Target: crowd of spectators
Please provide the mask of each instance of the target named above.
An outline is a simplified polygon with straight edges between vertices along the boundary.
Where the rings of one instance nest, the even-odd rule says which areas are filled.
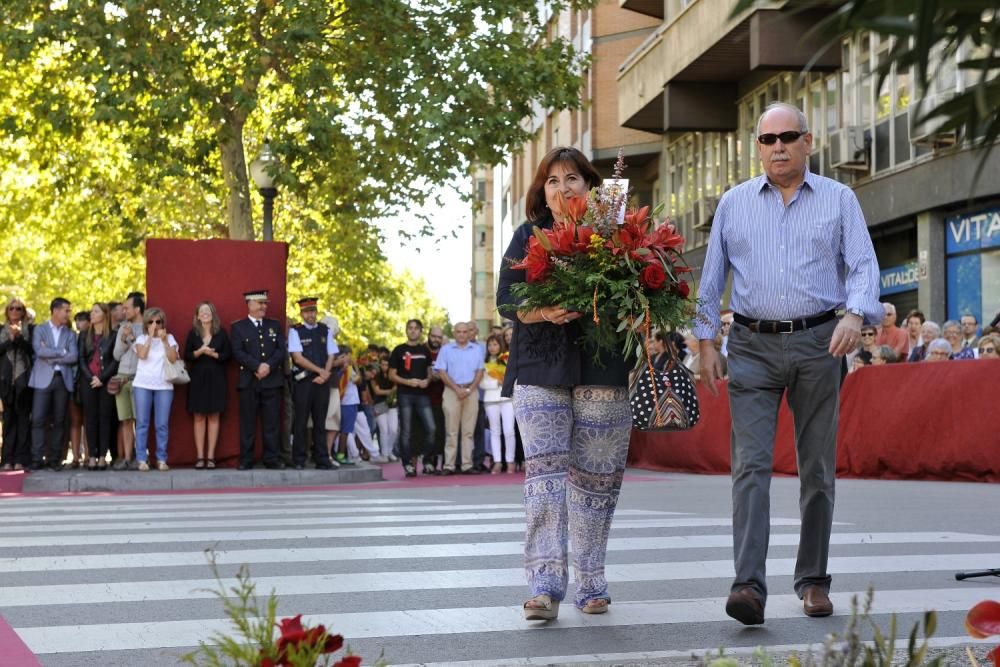
[[[161,309],[147,306],[142,292],[132,292],[121,302],[95,303],[90,310],[72,314],[72,304],[60,297],[50,302],[48,318],[40,318],[18,297],[7,302],[0,332],[0,406],[3,418],[1,470],[168,470],[172,447],[169,426],[175,387],[164,375],[164,367],[182,358],[189,374],[185,407],[191,417],[197,469],[213,469],[220,436],[220,417],[226,408],[226,368],[235,358],[230,336],[211,302],[196,305],[182,346],[167,329],[167,314]],[[455,324],[451,341],[445,339],[443,327],[431,326],[425,342],[422,322],[411,320],[407,327],[409,341],[393,349],[373,343],[356,355],[348,344],[334,345],[336,361],[321,383],[330,396],[324,418],[301,412],[304,439],[306,422],[325,437],[326,451],[309,455],[317,468],[331,469],[365,460],[381,463],[401,461],[407,476],[435,474],[515,472],[523,463],[509,399],[499,396],[512,329],[496,326],[482,342],[476,322]],[[281,465],[305,466],[294,454],[296,387],[303,358],[295,321],[288,319],[288,352],[282,350],[286,424]],[[334,340],[340,331],[335,317],[322,319]],[[415,418],[415,407],[426,408],[427,419]]]

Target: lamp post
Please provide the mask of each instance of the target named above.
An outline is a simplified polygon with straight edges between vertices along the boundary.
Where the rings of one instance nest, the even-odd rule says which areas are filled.
[[[275,187],[276,175],[279,165],[279,161],[272,151],[268,139],[266,139],[259,155],[250,164],[250,173],[253,180],[264,200],[263,215],[262,237],[264,241],[273,241],[273,217],[274,199],[277,194],[277,188]]]

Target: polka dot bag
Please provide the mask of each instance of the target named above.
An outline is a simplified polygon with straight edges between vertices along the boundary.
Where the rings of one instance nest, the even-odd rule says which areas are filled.
[[[629,397],[633,427],[642,431],[677,431],[690,429],[697,424],[700,418],[699,406],[691,371],[675,359],[671,359],[664,370],[655,370],[648,361],[640,366],[630,384]]]

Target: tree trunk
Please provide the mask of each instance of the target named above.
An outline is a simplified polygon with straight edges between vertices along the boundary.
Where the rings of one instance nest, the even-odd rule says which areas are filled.
[[[243,124],[227,123],[226,129],[220,139],[220,149],[223,174],[226,187],[226,218],[230,239],[239,240],[254,240],[253,218],[248,173],[243,142]]]

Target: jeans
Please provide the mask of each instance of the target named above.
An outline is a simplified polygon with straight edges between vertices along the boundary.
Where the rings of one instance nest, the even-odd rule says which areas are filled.
[[[150,423],[150,411],[154,412],[156,441],[156,459],[158,463],[166,463],[169,432],[169,418],[174,393],[173,389],[165,390],[153,390],[137,387],[133,387],[133,394],[136,411],[136,459],[142,463],[148,460],[148,438]]]
[[[401,463],[404,467],[410,465],[414,450],[411,443],[412,421],[414,414],[422,421],[425,431],[426,447],[435,440],[435,423],[431,408],[430,397],[425,395],[398,394],[400,431],[399,446]]]

